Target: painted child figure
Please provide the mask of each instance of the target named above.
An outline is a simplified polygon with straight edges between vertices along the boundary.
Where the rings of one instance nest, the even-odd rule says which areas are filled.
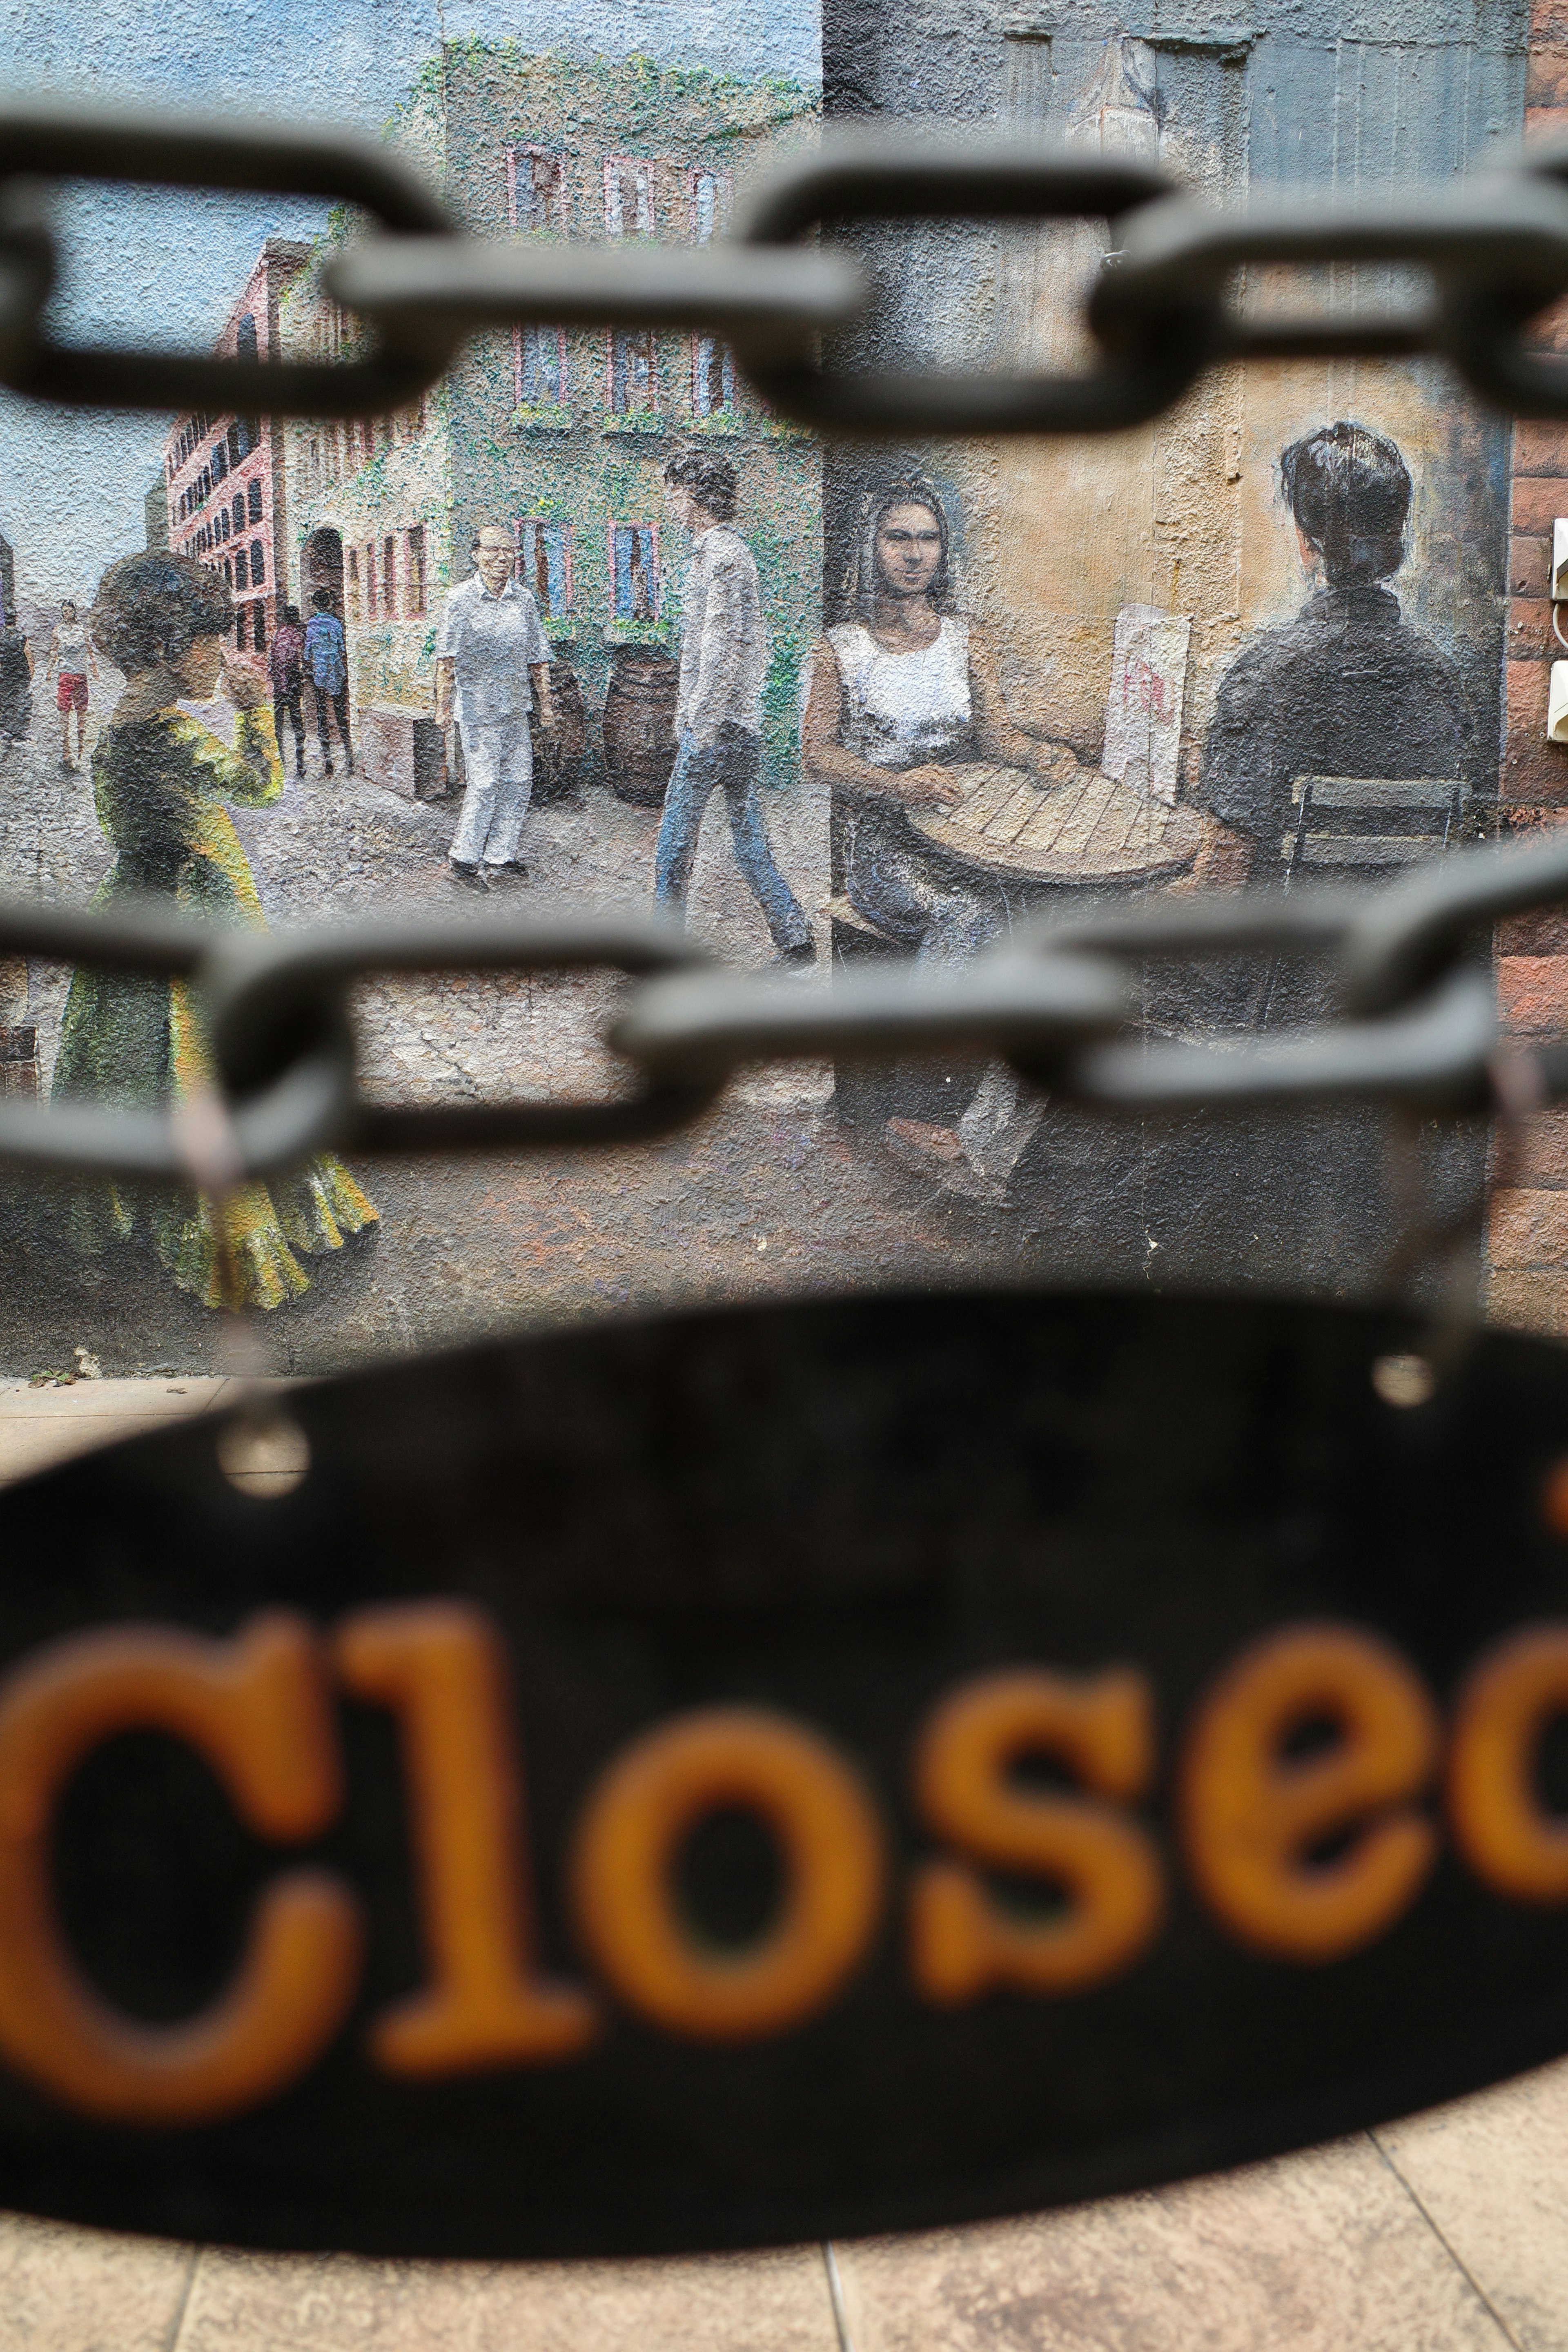
[[[681,919],[704,813],[714,789],[723,787],[737,864],[763,908],[781,966],[809,965],[816,955],[809,924],[772,856],[758,799],[761,756],[761,697],[769,660],[755,561],[744,539],[732,528],[738,481],[728,459],[705,450],[688,450],[672,457],[664,469],[666,504],[673,519],[692,533],[692,561],[686,579],[676,726],[679,746],[655,855],[657,906]]]

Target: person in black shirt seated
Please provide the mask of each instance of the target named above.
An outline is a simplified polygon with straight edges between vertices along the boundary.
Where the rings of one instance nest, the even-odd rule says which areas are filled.
[[[1261,633],[1245,647],[1221,681],[1194,799],[1226,829],[1204,862],[1207,878],[1277,882],[1284,871],[1283,847],[1297,824],[1291,786],[1304,775],[1398,779],[1467,777],[1473,764],[1473,722],[1458,669],[1444,651],[1402,619],[1398,600],[1384,584],[1404,561],[1413,481],[1398,446],[1358,424],[1340,420],[1285,447],[1279,471],[1308,575],[1321,582],[1293,621]]]

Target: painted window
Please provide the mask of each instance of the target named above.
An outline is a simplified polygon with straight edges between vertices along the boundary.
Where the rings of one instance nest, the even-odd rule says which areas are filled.
[[[258,355],[258,343],[257,321],[254,314],[247,313],[242,316],[237,324],[235,347],[237,355],[243,360],[256,361]]]
[[[694,243],[706,244],[725,226],[729,211],[729,174],[710,170],[696,170],[690,175],[691,231]]]
[[[423,616],[427,607],[426,528],[422,524],[411,527],[406,535],[406,563],[405,570],[407,609],[410,617]]]
[[[519,548],[519,573],[524,583],[533,590],[542,614],[547,618],[562,619],[570,614],[574,602],[572,528],[566,524],[531,518],[521,520],[515,527]]]
[[[612,237],[651,234],[655,226],[654,190],[654,166],[651,162],[610,156],[604,165],[605,232]]]
[[[657,526],[613,523],[609,527],[615,618],[625,621],[652,621],[657,615],[658,604],[658,531]]]
[[[396,609],[396,542],[395,535],[389,534],[384,538],[382,551],[382,580],[384,610],[387,618],[395,617]]]
[[[246,507],[244,496],[240,494],[236,497],[232,509],[232,527],[237,533],[244,530],[246,520]]]
[[[617,330],[611,331],[609,366],[609,406],[617,413],[629,414],[653,410],[657,407],[654,336],[650,330]]]
[[[512,227],[518,231],[564,230],[567,225],[565,160],[563,153],[531,144],[507,147],[510,215]]]
[[[247,508],[249,523],[258,524],[263,520],[263,498],[262,484],[258,478],[253,478],[247,487]]]
[[[226,476],[228,469],[227,446],[226,441],[220,440],[213,446],[210,455],[212,478],[215,483],[221,482]]]
[[[563,331],[553,328],[534,325],[514,330],[514,375],[517,405],[536,408],[563,404],[567,395],[566,344]]]
[[[698,336],[693,339],[692,404],[695,415],[705,417],[727,409],[733,404],[734,394],[732,364],[728,346],[713,336]]]
[[[362,616],[361,589],[358,551],[351,547],[346,553],[347,597],[350,617],[357,622]]]
[[[234,558],[235,571],[235,584],[242,588],[249,585],[247,551],[242,546],[237,551]]]
[[[249,551],[251,585],[258,587],[264,583],[266,576],[265,554],[262,542],[258,540],[252,540]]]
[[[253,643],[255,650],[259,652],[265,649],[266,640],[265,602],[258,600],[252,607],[253,622]]]

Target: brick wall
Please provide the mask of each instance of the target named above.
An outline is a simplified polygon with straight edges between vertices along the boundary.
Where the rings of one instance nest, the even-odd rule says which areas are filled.
[[[1548,595],[1552,520],[1568,514],[1568,425],[1521,421],[1515,426],[1510,543],[1508,649],[1500,788],[1505,824],[1514,833],[1568,824],[1568,748],[1547,744],[1545,731],[1549,668],[1556,646]],[[1494,1192],[1489,1236],[1489,1307],[1495,1319],[1568,1336],[1568,1109],[1547,1111],[1528,1122],[1521,1160]],[[1506,1029],[1519,1035],[1568,1033],[1568,909],[1504,923],[1496,936],[1500,1007]],[[1552,138],[1568,141],[1568,0],[1534,0],[1526,83],[1526,137],[1532,143]],[[1568,351],[1568,320],[1551,340]]]

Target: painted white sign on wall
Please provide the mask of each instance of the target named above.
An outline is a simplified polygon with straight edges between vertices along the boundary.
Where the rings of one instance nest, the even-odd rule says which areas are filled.
[[[1142,793],[1170,805],[1175,802],[1185,675],[1191,631],[1191,620],[1144,604],[1124,606],[1117,617],[1101,769]]]

